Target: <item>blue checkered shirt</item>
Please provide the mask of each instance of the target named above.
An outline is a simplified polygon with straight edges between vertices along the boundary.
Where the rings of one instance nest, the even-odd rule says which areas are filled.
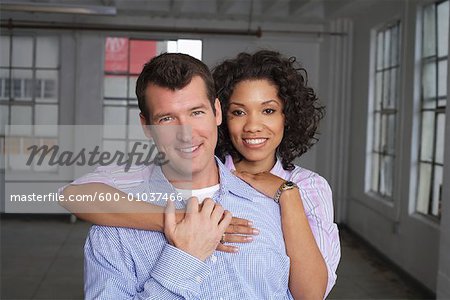
[[[235,244],[240,247],[239,253],[227,253],[216,251],[204,262],[167,243],[164,233],[124,228],[99,226],[92,226],[85,244],[85,295],[86,299],[263,299],[293,299],[288,289],[289,268],[290,264],[289,258],[286,254],[282,231],[279,205],[255,190],[232,174],[221,162],[217,161],[220,178],[220,189],[213,195],[213,200],[221,205],[235,216],[251,220],[260,231],[251,244]],[[160,168],[155,166],[132,168],[126,173],[117,167],[103,167],[88,175],[90,181],[108,182],[113,186],[127,193],[139,194],[152,192],[175,193],[175,190],[165,178]],[[177,207],[184,206],[179,201]]]

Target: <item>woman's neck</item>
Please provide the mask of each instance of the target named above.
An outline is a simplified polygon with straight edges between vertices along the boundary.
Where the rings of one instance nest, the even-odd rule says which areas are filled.
[[[253,174],[270,171],[274,166],[276,162],[276,161],[275,157],[273,160],[261,161],[250,161],[243,159],[240,161],[235,160],[234,163],[235,167],[237,171],[244,171]]]

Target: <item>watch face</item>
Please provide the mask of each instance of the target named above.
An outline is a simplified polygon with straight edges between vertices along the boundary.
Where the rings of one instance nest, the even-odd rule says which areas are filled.
[[[286,181],[284,184],[282,189],[285,190],[289,190],[295,187],[296,186],[295,183],[294,183],[291,181]]]
[[[294,187],[295,184],[291,181],[288,181],[285,183],[286,187],[290,187],[288,188],[293,187]]]

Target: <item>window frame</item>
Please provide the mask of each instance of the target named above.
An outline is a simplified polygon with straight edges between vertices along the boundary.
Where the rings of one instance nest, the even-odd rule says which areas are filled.
[[[396,190],[398,163],[396,159],[398,148],[396,144],[397,136],[399,131],[400,115],[400,104],[402,97],[401,83],[402,79],[402,57],[403,29],[403,23],[402,18],[398,17],[386,22],[372,29],[371,39],[369,87],[368,116],[367,129],[365,186],[365,193],[372,199],[376,199],[390,207],[394,206]],[[382,48],[382,54],[383,59],[381,69],[378,65],[379,51],[378,37],[381,32],[382,36],[383,46],[385,45],[385,36],[386,32],[391,30],[397,26],[397,55],[395,64],[391,64],[392,54],[392,48],[390,44],[389,49],[389,61],[386,66],[384,59],[386,47]],[[392,139],[392,152],[385,150],[381,150],[383,125],[383,117],[394,115],[394,135]],[[385,74],[391,72],[391,70],[396,70],[396,93],[394,97],[389,97],[388,101],[394,100],[394,108],[384,108],[383,104],[386,100],[384,99],[385,85]],[[381,192],[382,166],[383,157],[391,156],[392,162],[391,172],[392,178],[390,195]],[[374,155],[378,155],[377,190],[372,189]],[[381,73],[380,104],[377,104],[377,76]],[[378,125],[379,135],[378,139],[376,139],[376,125]],[[376,149],[375,141],[378,141],[379,150]],[[375,122],[377,113],[379,116],[379,122]],[[386,136],[385,141],[390,140]],[[390,84],[388,91],[390,94]],[[393,41],[391,37],[390,43]],[[386,127],[388,122],[386,119]]]
[[[412,213],[416,214],[426,219],[436,223],[440,223],[440,212],[442,205],[442,195],[443,181],[440,187],[440,191],[441,195],[438,200],[437,207],[438,213],[433,215],[433,208],[434,202],[433,195],[435,176],[435,170],[436,166],[440,166],[443,177],[444,169],[444,161],[441,163],[436,161],[437,137],[437,130],[438,116],[443,115],[446,119],[446,107],[448,103],[443,106],[439,106],[439,101],[444,99],[447,103],[448,92],[443,96],[439,96],[439,63],[446,60],[447,76],[448,79],[448,61],[449,57],[448,52],[448,48],[446,56],[439,56],[438,28],[438,6],[446,1],[450,5],[450,0],[441,0],[428,3],[420,7],[417,16],[416,36],[418,36],[419,43],[415,49],[419,51],[416,55],[419,68],[418,72],[416,73],[418,78],[416,82],[419,84],[416,107],[417,114],[414,121],[418,123],[416,132],[417,138],[416,143],[417,151],[412,163],[417,166],[412,173],[415,177],[413,197],[413,206]],[[424,57],[425,33],[425,9],[430,6],[434,6],[434,35],[435,43],[434,48],[435,54]],[[424,115],[427,112],[434,113],[432,146],[431,153],[432,157],[430,161],[422,158],[423,145],[422,141],[423,137]],[[431,176],[428,188],[428,198],[425,203],[427,203],[427,213],[419,211],[421,170],[421,165],[431,165],[431,170],[430,172]],[[435,82],[434,84],[435,92],[433,97],[425,97],[423,84],[424,80],[424,72],[425,66],[433,64],[435,71]],[[427,99],[433,99],[435,102],[435,108],[428,108],[424,107]],[[443,136],[445,145],[445,123]],[[448,84],[446,79],[445,81],[446,89]]]

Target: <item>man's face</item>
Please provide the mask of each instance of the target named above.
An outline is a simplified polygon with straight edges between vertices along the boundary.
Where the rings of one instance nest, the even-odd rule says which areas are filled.
[[[217,141],[217,127],[222,120],[220,104],[217,98],[215,102],[216,115],[214,113],[207,95],[205,83],[201,77],[195,76],[188,85],[181,89],[175,91],[153,84],[149,84],[145,92],[146,103],[149,110],[149,121],[152,126],[151,132],[159,151],[164,152],[169,163],[163,166],[163,170],[168,180],[187,180],[196,179],[203,174],[208,174],[209,168],[215,168],[214,151]],[[145,120],[141,115],[141,123],[145,124]]]

